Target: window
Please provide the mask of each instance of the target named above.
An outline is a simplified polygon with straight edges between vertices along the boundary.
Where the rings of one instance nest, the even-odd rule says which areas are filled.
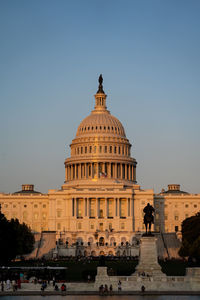
[[[83,154],[83,147],[81,147],[81,154]]]
[[[43,204],[43,208],[46,208],[46,204]]]
[[[185,208],[188,208],[188,204],[185,204]]]
[[[61,210],[57,211],[57,216],[58,218],[61,217],[61,211],[59,211]]]
[[[121,150],[120,147],[118,149],[119,155],[121,151],[119,150]]]
[[[112,146],[110,146],[109,151],[111,154],[112,152]]]
[[[175,226],[175,232],[178,232],[178,226]]]
[[[114,149],[114,153],[116,153],[116,149],[117,149],[115,145]]]
[[[176,214],[174,218],[177,222],[179,220],[179,216],[177,215]]]
[[[82,224],[80,223],[77,224],[77,228],[78,230],[82,229]]]
[[[85,153],[87,153],[87,147],[85,147]]]
[[[43,213],[42,215],[42,219],[45,220],[46,220],[46,213]]]
[[[102,146],[99,146],[99,151],[101,154],[102,150]]]
[[[38,213],[34,213],[34,220],[37,220],[38,218]]]
[[[109,230],[112,230],[112,223],[109,223]]]
[[[188,218],[189,216],[189,214],[185,214],[185,218]]]
[[[107,152],[107,146],[105,146],[104,151],[106,154]]]
[[[25,204],[24,207],[25,208],[28,206]]]
[[[194,204],[194,208],[197,208],[197,204]]]
[[[120,229],[124,230],[122,229],[125,229],[125,224],[123,223],[119,224],[121,225],[120,228]]]
[[[16,208],[16,205],[14,203],[13,208]]]
[[[90,146],[89,149],[89,153],[93,152],[92,151],[92,146]]]
[[[36,204],[34,204],[34,208],[37,208],[39,206]]]
[[[57,230],[60,230],[61,228],[61,224],[59,223],[57,223]]]
[[[23,212],[23,220],[27,220],[28,214],[27,212]]]
[[[168,215],[165,215],[164,218],[166,220],[168,220]]]
[[[94,229],[94,225],[93,223],[90,225],[90,229]]]
[[[81,218],[82,216],[82,211],[79,207],[78,212],[78,217]]]

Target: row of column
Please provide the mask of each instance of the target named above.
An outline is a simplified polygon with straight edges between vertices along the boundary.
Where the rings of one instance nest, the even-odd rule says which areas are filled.
[[[101,178],[105,177],[108,178],[114,178],[123,179],[136,182],[136,165],[123,163],[112,163],[104,162],[102,163],[87,163],[71,164],[66,166],[65,170],[66,174],[65,175],[66,181],[75,180],[94,178]]]
[[[112,198],[114,199],[106,198],[105,199],[99,198],[72,198],[72,216],[76,218],[81,218],[85,217],[94,218],[112,218],[117,217],[124,218],[128,217],[133,216],[133,199],[129,198]],[[103,202],[103,207],[102,205]]]

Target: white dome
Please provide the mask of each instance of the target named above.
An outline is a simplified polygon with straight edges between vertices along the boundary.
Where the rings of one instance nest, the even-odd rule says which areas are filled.
[[[106,110],[101,112],[94,111],[81,122],[77,130],[76,137],[81,137],[99,133],[100,134],[110,134],[114,135],[118,137],[126,137],[124,128],[123,127],[120,121],[115,117],[109,113],[110,112]]]

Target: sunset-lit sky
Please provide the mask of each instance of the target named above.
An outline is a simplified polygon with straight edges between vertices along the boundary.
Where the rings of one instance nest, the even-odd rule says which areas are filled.
[[[94,105],[94,95],[97,90],[99,73],[103,74],[108,110],[122,122],[128,138],[132,144],[132,155],[137,161],[137,179],[142,188],[154,188],[157,193],[171,183],[180,183],[182,190],[200,194],[200,0],[75,0],[71,1],[63,0],[0,0],[0,192],[14,192],[21,189],[21,184],[29,183],[34,184],[36,190],[43,192],[60,187],[64,181],[64,160],[69,154],[69,145],[75,136],[78,125],[90,112]]]

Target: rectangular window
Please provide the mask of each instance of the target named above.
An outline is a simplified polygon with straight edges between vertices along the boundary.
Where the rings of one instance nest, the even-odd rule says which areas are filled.
[[[106,154],[107,152],[107,146],[105,146],[104,151]]]
[[[120,226],[123,231],[125,228],[125,224],[123,223],[121,223],[121,226]]]

